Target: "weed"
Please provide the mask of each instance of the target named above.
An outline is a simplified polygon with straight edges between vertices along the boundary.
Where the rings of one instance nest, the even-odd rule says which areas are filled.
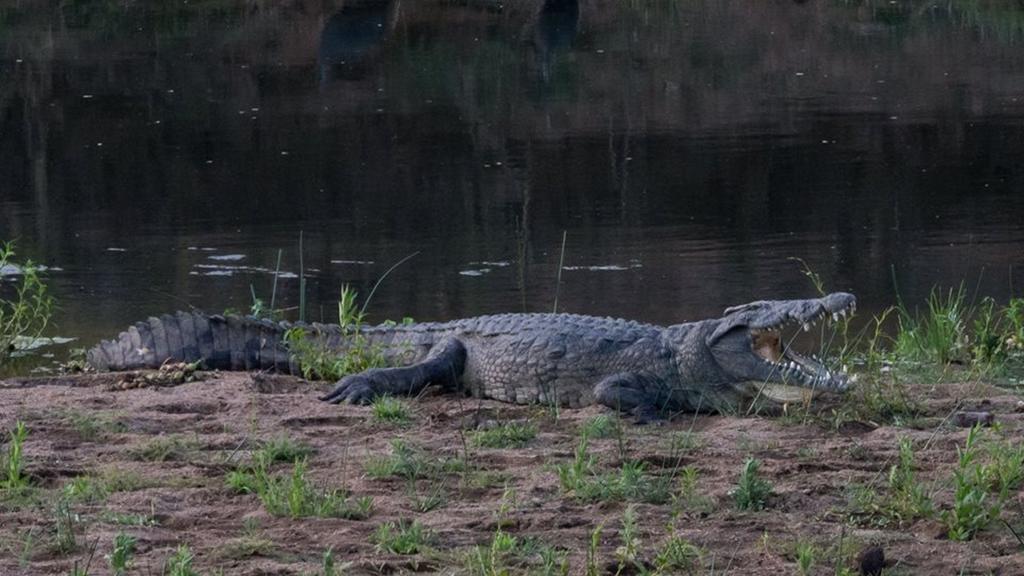
[[[109,557],[109,562],[112,573],[116,576],[121,576],[125,574],[131,565],[131,557],[134,553],[136,541],[134,537],[122,532],[115,536],[113,549]]]
[[[847,495],[850,518],[866,520],[877,526],[884,526],[894,522],[899,525],[906,525],[917,519],[931,517],[933,513],[933,506],[930,496],[917,478],[915,470],[915,456],[911,439],[904,437],[899,440],[899,450],[897,462],[891,466],[888,476],[888,493],[884,496],[879,495],[873,487],[865,485],[852,485]]]
[[[108,492],[105,486],[96,478],[89,476],[80,476],[71,480],[64,485],[61,491],[63,498],[73,503],[89,503],[102,501],[108,496]]]
[[[66,500],[60,498],[53,510],[54,522],[54,546],[59,553],[65,554],[76,550],[78,546],[76,532],[81,520],[80,516],[73,510],[70,503]]]
[[[95,441],[105,439],[110,433],[118,433],[126,431],[126,425],[113,415],[105,412],[83,412],[75,410],[68,410],[63,415],[63,419],[65,419],[74,431],[83,441]]]
[[[475,446],[490,448],[520,448],[536,437],[538,431],[536,425],[528,422],[505,422],[491,428],[474,432],[471,437]]]
[[[911,313],[902,303],[897,307],[899,327],[895,342],[895,351],[899,357],[937,363],[944,365],[953,362],[963,362],[967,360],[968,347],[967,320],[971,315],[972,311],[966,301],[966,292],[962,283],[957,289],[950,289],[944,293],[939,288],[933,288],[927,300],[927,310],[925,314]]]
[[[177,461],[186,461],[200,446],[198,436],[186,437],[176,435],[156,437],[143,445],[132,450],[132,456],[139,460],[154,462]]]
[[[654,565],[658,574],[691,573],[700,565],[704,552],[697,546],[683,538],[672,534],[662,545],[657,552],[654,559]]]
[[[986,364],[992,363],[1005,356],[1005,345],[1004,334],[1001,324],[1001,317],[995,313],[995,300],[990,297],[984,297],[978,307],[973,322],[974,341],[971,350],[974,361]]]
[[[586,576],[599,576],[601,569],[599,563],[599,550],[601,537],[603,530],[603,524],[598,524],[591,532],[587,547],[585,572]]]
[[[690,431],[680,431],[671,435],[670,440],[670,454],[673,459],[678,459],[686,455],[694,453],[701,449],[703,442],[701,438],[697,433]]]
[[[265,464],[259,464],[248,471],[235,471],[228,475],[227,482],[233,490],[246,493],[255,493],[269,513],[276,516],[288,516],[292,518],[309,517],[337,517],[351,519],[366,519],[372,511],[372,498],[358,498],[354,503],[349,501],[348,494],[342,490],[319,489],[311,485],[306,477],[306,460],[295,460],[290,474],[270,475]]]
[[[0,243],[0,270],[17,270],[19,279],[14,281],[13,296],[0,298],[0,365],[4,364],[19,342],[33,340],[39,337],[48,325],[55,306],[55,300],[48,294],[48,289],[40,274],[40,268],[30,261],[19,263],[14,262],[15,246],[10,242]]]
[[[276,462],[291,462],[308,457],[313,453],[313,449],[307,445],[296,441],[285,435],[281,435],[269,440],[263,442],[257,454],[253,456],[254,461],[264,462],[268,464]]]
[[[457,458],[440,458],[430,456],[398,439],[391,442],[392,447],[390,456],[371,457],[364,465],[368,475],[373,478],[386,478],[393,477],[411,480],[429,477],[436,477],[449,473],[465,470],[464,462]]]
[[[767,505],[767,500],[772,493],[772,484],[758,476],[760,462],[751,456],[745,460],[741,470],[737,486],[732,493],[737,508],[741,510],[763,510]]]
[[[679,469],[678,491],[672,495],[672,512],[675,517],[686,512],[693,513],[711,512],[713,504],[710,498],[702,495],[698,492],[699,482],[699,470],[692,464]]]
[[[403,400],[390,395],[385,394],[374,398],[371,404],[371,412],[375,420],[382,423],[386,423],[398,425],[407,425],[411,420],[411,411],[407,402]]]
[[[590,418],[583,423],[580,428],[580,434],[588,438],[599,439],[612,437],[618,434],[621,426],[621,421],[616,415],[600,414]]]
[[[976,426],[970,430],[964,446],[958,449],[958,463],[954,473],[954,499],[952,508],[943,512],[941,516],[947,528],[948,537],[955,541],[971,540],[977,532],[985,528],[998,517],[1001,510],[1001,501],[993,503],[989,489],[991,481],[991,475],[983,464],[976,462],[979,451],[976,445],[982,429]]]
[[[864,421],[905,425],[924,412],[920,404],[894,374],[889,375],[867,376],[860,381],[855,389],[848,392],[840,408],[832,410],[831,427],[837,431],[844,423],[851,421]]]
[[[338,305],[338,321],[345,346],[343,354],[327,346],[323,335],[313,332],[302,326],[298,326],[285,333],[285,341],[306,379],[338,380],[347,375],[362,372],[371,368],[380,368],[388,366],[383,346],[371,342],[363,333],[362,326],[365,317],[364,310],[357,309],[355,301],[357,293],[345,284],[341,289]]]
[[[10,433],[10,438],[4,460],[4,477],[1,486],[4,490],[17,493],[25,489],[30,485],[28,479],[23,472],[23,444],[29,433],[23,421],[17,421],[14,428]]]
[[[634,505],[628,505],[623,513],[622,522],[620,533],[621,545],[615,550],[615,555],[618,561],[618,566],[616,571],[616,575],[620,574],[628,567],[640,568],[642,570],[643,567],[639,560],[640,545],[636,515],[636,509]]]
[[[989,463],[986,469],[986,474],[989,480],[989,484],[996,492],[1000,501],[1006,501],[1011,497],[1011,492],[1024,483],[1024,445],[1007,440],[989,442],[986,446],[988,454]]]
[[[818,548],[811,542],[801,540],[796,543],[795,549],[797,572],[802,576],[808,576],[816,562],[819,552]]]
[[[899,442],[899,451],[898,462],[891,467],[888,480],[890,493],[887,507],[889,515],[900,524],[908,523],[918,518],[932,516],[932,505],[931,500],[921,484],[917,480],[914,468],[915,457],[911,440],[904,436]]]
[[[646,473],[646,467],[643,462],[625,461],[617,471],[600,473],[595,470],[596,461],[588,452],[588,439],[584,436],[580,440],[576,450],[574,460],[570,463],[557,465],[556,470],[561,485],[564,491],[573,493],[576,498],[586,502],[607,501],[639,501],[651,503],[664,503],[670,499],[669,478],[653,477]]]
[[[504,576],[509,573],[501,556],[503,550],[509,547],[508,535],[499,528],[492,538],[490,545],[474,547],[467,556],[466,560],[467,568],[471,574],[483,576]]]
[[[99,520],[110,524],[126,526],[149,527],[160,525],[153,515],[124,513],[108,511],[104,511],[99,514]]]
[[[432,533],[420,523],[415,520],[411,522],[401,521],[397,523],[389,522],[379,525],[372,538],[379,551],[405,555],[417,554],[426,550],[429,541],[432,537]]]
[[[250,517],[243,520],[241,536],[233,540],[225,550],[225,556],[234,559],[239,559],[259,555],[266,555],[273,547],[274,543],[262,535],[258,519]]]
[[[181,544],[169,558],[165,563],[163,573],[169,576],[199,576],[199,574],[192,566],[195,556],[187,544]]]
[[[432,484],[428,493],[421,496],[415,492],[415,484],[411,483],[411,494],[410,498],[413,509],[421,513],[425,513],[442,507],[448,502],[443,483]]]

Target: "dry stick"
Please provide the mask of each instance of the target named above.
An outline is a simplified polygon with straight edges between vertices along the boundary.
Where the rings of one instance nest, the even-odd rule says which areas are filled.
[[[405,262],[418,255],[421,251],[416,251],[399,260],[380,276],[372,288],[363,305],[360,310],[360,317],[364,314],[375,292],[379,286],[388,275],[399,266]]]
[[[559,263],[556,280],[556,288],[553,309],[553,313],[557,313],[559,294],[560,289],[562,272],[564,261],[565,249],[566,245],[567,231],[563,229],[563,235]]]
[[[282,254],[282,250],[278,249],[277,260],[273,279],[271,300],[270,303],[270,313],[273,315],[276,298],[277,287],[279,278],[280,269]]]
[[[303,238],[303,231],[300,229],[299,244],[299,260],[300,268],[299,287],[300,291],[299,302],[299,322],[305,322],[306,282],[304,274]]]

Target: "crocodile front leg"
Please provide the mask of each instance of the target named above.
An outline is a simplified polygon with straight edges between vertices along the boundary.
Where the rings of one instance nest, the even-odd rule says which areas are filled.
[[[463,344],[455,338],[447,338],[434,345],[423,362],[404,367],[394,368],[376,368],[342,378],[333,390],[319,399],[335,404],[346,402],[353,404],[368,404],[376,397],[387,394],[394,395],[415,395],[431,384],[440,384],[453,387],[457,383],[465,368],[466,350]]]

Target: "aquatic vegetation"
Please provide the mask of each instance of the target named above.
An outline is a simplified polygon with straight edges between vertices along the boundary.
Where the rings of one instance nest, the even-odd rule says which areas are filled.
[[[7,360],[14,348],[16,342],[26,339],[32,341],[39,337],[49,324],[56,303],[41,276],[41,269],[30,260],[20,263],[15,261],[15,247],[12,242],[0,243],[0,282],[6,278],[13,278],[13,283],[0,283],[0,366]]]

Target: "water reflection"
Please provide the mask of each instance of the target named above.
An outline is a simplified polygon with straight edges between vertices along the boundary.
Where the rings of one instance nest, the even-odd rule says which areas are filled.
[[[810,287],[790,257],[802,257],[835,289],[854,290],[867,311],[892,302],[894,270],[905,299],[920,298],[934,284],[982,281],[983,290],[1000,298],[1019,285],[1024,139],[1024,58],[1018,47],[1020,12],[1002,5],[835,2],[633,2],[546,0],[508,2],[372,1],[261,3],[77,3],[58,13],[40,0],[0,8],[0,238],[20,237],[24,254],[64,270],[52,276],[63,307],[60,332],[92,339],[142,314],[193,305],[212,310],[248,307],[250,288],[268,294],[279,248],[284,254],[282,270],[298,274],[297,239],[302,230],[311,302],[323,302],[326,316],[343,280],[365,293],[388,264],[421,249],[378,290],[371,308],[379,316],[433,319],[509,310],[548,310],[554,299],[563,230],[567,239],[559,308],[669,322],[700,317],[747,298],[803,294]],[[278,289],[287,305],[298,299],[295,278],[285,278]]]
[[[578,0],[545,0],[537,20],[535,39],[539,58],[543,82],[547,84],[550,80],[552,64],[560,53],[567,51],[571,46],[578,33],[580,17],[580,9]]]
[[[318,64],[322,84],[337,79],[362,79],[373,66],[375,59],[380,56],[381,46],[387,36],[393,32],[397,23],[401,2],[397,0],[358,0],[354,2],[347,2],[344,7],[329,18],[323,28],[318,53]]]

